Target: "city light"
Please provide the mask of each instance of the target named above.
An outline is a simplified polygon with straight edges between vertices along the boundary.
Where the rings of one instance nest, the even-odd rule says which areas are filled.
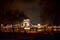
[[[29,30],[31,28],[24,28],[25,30]]]
[[[32,33],[36,33],[44,31],[50,31],[48,32],[55,31],[60,31],[60,26],[50,26],[47,24],[42,25],[42,24],[33,25],[33,23],[31,26],[30,19],[24,19],[24,21],[20,24],[8,24],[4,26],[4,24],[1,24],[1,31],[4,32],[21,32]]]

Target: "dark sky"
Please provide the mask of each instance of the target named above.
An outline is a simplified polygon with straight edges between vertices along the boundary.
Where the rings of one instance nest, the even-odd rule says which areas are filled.
[[[14,10],[12,11],[17,10],[21,11],[19,12],[23,11],[25,15],[29,17],[31,19],[31,23],[38,24],[36,23],[40,23],[40,8],[38,6],[38,0],[34,1],[36,0],[28,0],[30,1],[26,0],[20,0],[22,1],[19,0],[9,1],[5,0],[7,1],[1,1],[4,3],[1,3],[2,7],[2,11],[6,12],[4,11],[9,10]]]
[[[0,1],[0,3],[1,7],[0,7],[2,12],[6,10],[11,10],[16,11],[14,10],[19,10],[19,12],[23,11],[25,15],[31,19],[31,23],[38,24],[36,23],[47,24],[54,24],[55,22],[55,25],[57,21],[56,18],[56,1],[54,0],[7,0],[3,1]]]

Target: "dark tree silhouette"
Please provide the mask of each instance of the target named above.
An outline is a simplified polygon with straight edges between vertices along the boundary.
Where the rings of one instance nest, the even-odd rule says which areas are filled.
[[[16,11],[11,10],[7,11],[9,10],[5,11],[5,13],[1,13],[0,18],[0,23],[4,23],[2,24],[9,23],[7,24],[11,23],[12,24],[17,22],[18,21],[21,23],[23,20],[24,19],[28,18],[24,13],[23,11],[19,12],[19,10],[14,10]]]

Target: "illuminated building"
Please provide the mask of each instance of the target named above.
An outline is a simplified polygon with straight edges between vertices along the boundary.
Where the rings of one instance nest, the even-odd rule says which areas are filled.
[[[1,27],[4,27],[3,23],[2,25],[1,23]]]
[[[48,29],[49,32],[52,31],[52,26],[49,26]]]
[[[54,26],[54,31],[56,31],[56,26]]]
[[[36,25],[39,27],[37,28],[41,28],[41,25],[40,24]]]
[[[26,27],[30,26],[30,19],[24,19],[23,24],[24,27]]]
[[[1,25],[1,29],[3,32],[4,28],[3,30],[4,25],[2,23]]]
[[[12,24],[9,24],[5,27],[8,28],[12,28]]]

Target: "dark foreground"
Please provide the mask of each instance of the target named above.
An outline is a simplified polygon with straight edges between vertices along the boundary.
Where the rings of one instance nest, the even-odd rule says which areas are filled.
[[[0,40],[60,40],[60,33],[58,32],[56,32],[52,33],[44,32],[33,34],[21,33],[2,33],[1,31],[0,36]]]

